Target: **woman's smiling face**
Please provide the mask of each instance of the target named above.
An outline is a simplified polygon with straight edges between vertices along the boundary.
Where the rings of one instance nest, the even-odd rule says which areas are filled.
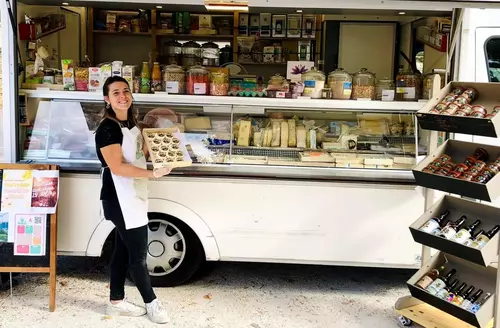
[[[128,84],[124,82],[118,81],[109,85],[109,95],[106,97],[104,97],[106,102],[110,104],[112,108],[115,112],[118,117],[123,117],[124,114],[126,118],[128,109],[132,106],[132,95]]]

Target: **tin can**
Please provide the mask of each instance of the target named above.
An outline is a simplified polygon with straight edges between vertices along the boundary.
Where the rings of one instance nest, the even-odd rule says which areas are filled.
[[[454,102],[461,105],[468,104],[470,103],[470,99],[468,97],[464,96],[460,96],[456,98]]]
[[[473,155],[476,160],[484,161],[488,161],[489,157],[489,155],[487,151],[483,148],[477,148],[474,153],[474,155]]]
[[[439,170],[435,172],[435,174],[443,176],[447,176],[449,175],[451,171],[443,168],[439,169]]]
[[[441,112],[440,110],[436,109],[436,107],[432,109],[428,112],[431,114],[440,114]]]
[[[486,167],[496,175],[500,170],[500,168],[496,163],[492,162],[488,163]]]
[[[462,94],[463,93],[465,89],[462,87],[456,87],[453,89],[451,94],[457,95],[457,96]]]
[[[465,112],[469,115],[472,113],[473,109],[473,108],[470,104],[466,104],[464,105],[459,109]]]
[[[460,116],[464,117],[469,115],[469,114],[461,109],[459,110],[457,110],[454,115],[455,116]]]
[[[498,105],[493,108],[493,113],[497,113],[500,112],[500,106]]]
[[[444,165],[445,162],[442,162],[438,160],[436,160],[432,162],[428,165],[430,165],[440,168]]]
[[[476,99],[477,95],[477,91],[475,89],[471,88],[467,88],[464,92],[463,90],[463,95],[464,95],[468,96],[471,100],[472,101]]]
[[[424,167],[426,168],[422,169],[422,172],[425,173],[432,173],[436,172],[431,168],[429,167]]]
[[[495,164],[500,167],[500,157],[499,157],[494,161],[494,165]]]
[[[489,179],[493,178],[495,175],[495,173],[489,169],[487,168],[483,169],[480,173],[480,175],[483,175],[488,176]]]
[[[443,154],[439,156],[436,160],[436,161],[438,160],[443,163],[450,161],[451,161],[451,156],[450,156],[446,154]],[[499,158],[500,160],[500,157]]]
[[[480,172],[482,170],[486,167],[486,163],[480,160],[479,160],[474,163],[473,167],[477,168]]]
[[[485,114],[483,112],[477,111],[475,111],[470,114],[472,115],[469,115],[470,117],[479,118],[481,119],[485,117]]]
[[[442,102],[454,102],[455,100],[458,96],[459,95],[453,94],[449,94],[447,95],[443,98]]]
[[[482,171],[477,168],[473,166],[474,167],[472,167],[465,173],[468,173],[474,176],[478,175],[478,174]]]
[[[456,164],[455,170],[454,168],[453,172],[457,172],[461,174],[462,174],[468,170],[469,168],[468,166],[462,163],[461,163],[457,165]]]
[[[493,114],[489,114],[484,117],[484,119],[490,119],[491,120],[494,116],[495,118],[495,114],[497,113],[491,113]]]
[[[455,169],[456,165],[455,163],[449,161],[449,162],[444,163],[442,166],[442,168],[447,170],[451,171]]]
[[[468,181],[472,181],[474,179],[474,175],[473,175],[468,172],[463,173],[460,177],[460,179]]]
[[[471,156],[470,156],[468,157],[467,157],[464,163],[467,167],[469,167],[473,166],[476,161],[476,158]]]
[[[475,182],[481,183],[484,184],[488,182],[491,178],[486,174],[482,174],[484,173],[478,175],[472,180]]]
[[[462,172],[452,171],[451,173],[450,171],[449,177],[456,178],[461,178],[459,177],[463,174]]]
[[[445,110],[451,102],[442,102],[440,103],[439,103],[433,108],[439,111],[440,112]]]
[[[473,106],[472,107],[472,112],[476,112],[477,111],[482,112],[485,116],[487,113],[487,111],[485,107],[480,105],[475,105]]]

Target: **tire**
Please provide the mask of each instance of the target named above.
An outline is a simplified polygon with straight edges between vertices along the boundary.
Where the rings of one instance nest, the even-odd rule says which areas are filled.
[[[172,287],[181,285],[191,280],[203,265],[206,259],[204,250],[198,237],[192,229],[183,222],[176,218],[162,213],[149,213],[149,228],[148,253],[147,262],[151,280],[153,287]],[[180,240],[172,244],[173,238],[180,238]],[[166,261],[167,257],[171,260]],[[158,256],[163,251],[162,255]]]
[[[399,316],[398,318],[399,324],[403,327],[409,327],[413,326],[413,324],[412,320],[407,318],[403,316]]]

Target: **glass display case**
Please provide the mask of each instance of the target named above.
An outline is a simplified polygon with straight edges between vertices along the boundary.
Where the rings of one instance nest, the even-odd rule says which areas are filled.
[[[411,170],[419,155],[417,131],[415,127],[415,113],[407,110],[395,111],[380,111],[316,108],[274,108],[270,106],[211,106],[192,104],[170,104],[136,101],[134,105],[135,113],[142,128],[162,128],[177,127],[184,136],[193,163],[191,167],[173,170],[177,173],[187,175],[227,175],[340,180],[391,181],[413,182]],[[94,141],[94,133],[101,121],[103,104],[99,101],[36,99],[30,102],[33,124],[21,131],[22,159],[60,164],[63,170],[99,171]]]

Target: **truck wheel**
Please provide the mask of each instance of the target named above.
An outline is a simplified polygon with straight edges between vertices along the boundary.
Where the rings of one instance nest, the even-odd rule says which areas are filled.
[[[413,324],[412,320],[409,319],[403,316],[399,316],[398,319],[400,325],[404,327],[411,327]]]
[[[200,268],[205,261],[206,257],[201,243],[198,237],[192,229],[183,222],[176,218],[162,213],[149,213],[149,221],[147,265],[153,287],[169,287],[181,285],[191,279]]]

